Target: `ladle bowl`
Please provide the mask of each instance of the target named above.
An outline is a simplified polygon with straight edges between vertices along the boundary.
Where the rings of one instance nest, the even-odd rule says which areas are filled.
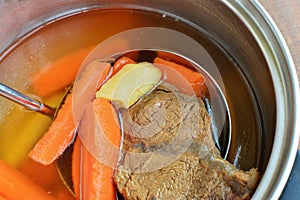
[[[170,51],[155,49],[134,49],[112,55],[112,56],[96,59],[101,62],[109,62],[113,65],[114,61],[123,56],[129,57],[137,62],[148,62],[152,63],[154,58],[158,56],[181,64],[202,74],[205,78],[205,82],[208,89],[208,93],[202,97],[209,115],[211,118],[211,127],[212,137],[223,158],[226,159],[230,148],[231,132],[231,122],[229,108],[225,97],[220,87],[208,72],[202,67],[189,58]],[[58,169],[61,176],[68,188],[73,192],[71,165],[72,147],[70,147],[66,152],[58,161]],[[79,86],[82,83],[74,83],[74,92],[73,96],[76,96],[76,92],[79,92],[80,96],[84,93]],[[81,79],[86,80],[83,76],[87,76],[89,69],[85,69],[90,65],[82,66],[85,68],[78,76],[80,77],[78,81],[80,82]],[[95,151],[94,147],[85,146],[91,152]],[[165,69],[168,66],[159,66],[163,74]],[[190,87],[187,79],[184,87]],[[181,75],[175,75],[178,80],[182,79]],[[82,90],[86,90],[87,86],[85,85]],[[102,158],[97,157],[97,154],[95,155],[101,162]],[[76,104],[76,99],[74,99],[74,104]],[[83,108],[82,103],[79,107]],[[94,52],[89,56],[93,56]],[[220,116],[224,116],[223,120]],[[80,135],[84,139],[84,135]],[[88,57],[87,60],[91,60]],[[124,133],[124,130],[120,131]],[[105,161],[103,161],[106,165]]]

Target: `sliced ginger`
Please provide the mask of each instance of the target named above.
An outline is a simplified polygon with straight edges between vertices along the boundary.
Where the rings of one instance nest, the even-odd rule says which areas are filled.
[[[136,102],[140,98],[144,95],[151,91],[160,80],[161,78],[161,71],[156,67],[153,64],[146,62],[135,64],[127,64],[116,74],[105,83],[96,94],[96,98],[103,98],[113,102],[119,103],[123,108],[128,108]]]

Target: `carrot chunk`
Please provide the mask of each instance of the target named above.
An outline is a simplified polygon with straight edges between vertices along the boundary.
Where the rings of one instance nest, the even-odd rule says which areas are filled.
[[[44,165],[48,165],[52,163],[60,156],[73,141],[76,134],[76,129],[77,129],[74,118],[73,114],[73,109],[72,105],[73,103],[72,99],[73,95],[71,93],[66,99],[65,103],[59,111],[55,119],[52,123],[48,131],[44,135],[38,142],[33,149],[29,154],[30,158]],[[108,63],[107,65],[103,65],[108,68],[104,68],[99,81],[99,85],[103,84],[103,80],[107,78],[109,72],[110,66]],[[102,64],[96,62],[91,65],[96,65],[101,68]],[[95,91],[91,91],[94,93],[96,92],[96,88]]]
[[[165,81],[175,86],[179,89],[179,91],[184,93],[188,95],[191,95],[196,94],[196,96],[201,97],[205,94],[207,93],[207,87],[205,83],[205,79],[202,74],[199,73],[179,64],[157,57],[154,60],[154,64],[157,64],[166,66],[170,67],[175,70],[184,77],[185,80],[179,79],[178,80],[178,75],[175,74],[169,70],[161,70],[166,72],[165,77]],[[186,85],[184,82],[188,82],[193,91],[190,90],[186,88],[187,83]]]
[[[80,173],[81,161],[82,149],[82,145],[81,141],[79,137],[77,137],[75,141],[73,146],[72,161],[72,177],[74,192],[76,199],[80,199]]]
[[[87,150],[83,144],[77,141],[77,140],[82,138],[77,138],[74,147],[73,155],[72,168],[73,181],[74,185],[75,195],[78,199],[91,200],[95,200],[108,199],[112,200],[116,198],[116,193],[114,184],[113,179],[113,168],[97,160],[97,158]],[[93,100],[93,109],[95,113],[96,117],[96,123],[101,129],[108,140],[115,146],[119,147],[121,135],[118,122],[116,120],[116,114],[114,109],[112,105],[106,100],[101,98]],[[112,163],[117,163],[117,158],[112,156]],[[91,132],[84,132],[87,133],[91,134]],[[80,176],[80,181],[77,180]],[[80,158],[73,158],[80,156]],[[95,130],[93,128],[89,130]]]
[[[120,132],[120,126],[117,119],[117,114],[114,108],[110,102],[102,98],[98,98],[100,99],[96,99],[93,101],[94,109],[98,126],[102,129],[105,135],[113,145],[118,146],[119,146],[120,142],[121,135]]]
[[[0,160],[0,199],[14,200],[18,199],[19,200],[31,200],[35,199],[44,200],[53,200],[54,198],[50,196],[47,192],[40,187],[34,183],[18,170],[12,167]]]
[[[111,74],[110,72],[110,68],[107,68],[104,72],[101,78],[99,83],[98,84],[97,90],[99,90],[102,85],[110,78],[118,72],[127,64],[135,64],[136,62],[131,59],[127,57],[123,56],[117,60],[116,61],[113,66],[112,69]]]
[[[82,49],[69,54],[69,55],[63,57],[54,62],[51,66],[44,71],[37,74],[33,77],[30,83],[30,86],[37,95],[43,97],[48,96],[68,86],[73,83],[76,77],[78,71],[82,63],[85,58],[94,47],[87,47],[89,48]]]
[[[50,164],[59,157],[72,142],[75,136],[76,132],[75,122],[74,121],[72,111],[72,94],[69,94],[66,99],[65,103],[59,111],[55,120],[51,125],[49,129],[45,134],[38,142],[33,149],[29,154],[30,158],[44,165],[48,165]]]
[[[120,58],[114,63],[113,70],[113,74],[117,73],[121,68],[127,64],[133,64],[137,63],[128,57],[124,56]]]

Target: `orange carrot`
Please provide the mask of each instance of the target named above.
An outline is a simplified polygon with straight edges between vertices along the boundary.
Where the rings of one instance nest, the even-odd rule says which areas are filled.
[[[45,134],[38,142],[33,149],[29,154],[30,158],[44,165],[48,165],[58,158],[72,142],[76,133],[76,129],[75,124],[73,117],[72,110],[72,94],[69,94],[66,99],[64,104],[58,113],[55,120],[51,125],[49,129]]]
[[[133,64],[137,63],[128,57],[124,56],[120,58],[114,63],[113,70],[113,74],[117,73],[121,68],[127,64]]]
[[[0,200],[10,200],[3,196],[0,196]],[[1,195],[1,194],[0,194]]]
[[[34,183],[23,174],[15,168],[11,167],[2,161],[0,159],[0,199],[17,200],[15,199],[22,200],[31,200],[35,199],[44,200],[53,200],[54,198],[50,196],[47,192],[40,187]]]
[[[72,161],[72,176],[73,186],[74,192],[76,199],[80,199],[80,173],[81,159],[82,145],[81,141],[79,137],[77,137],[75,141],[73,146]]]
[[[73,116],[72,103],[72,99],[73,95],[71,93],[66,99],[65,103],[59,111],[54,121],[51,125],[49,129],[44,135],[38,142],[33,149],[29,154],[30,158],[44,165],[48,165],[58,158],[73,141],[76,134],[76,128],[75,121]],[[109,65],[107,65],[108,69],[104,69],[104,73],[102,75],[100,79],[100,83],[104,83],[103,82],[109,72]]]
[[[131,59],[127,57],[123,56],[117,60],[116,61],[113,66],[111,74],[110,71],[110,67],[109,67],[106,69],[104,71],[99,83],[98,82],[98,86],[97,90],[100,89],[100,88],[103,84],[104,83],[110,78],[118,72],[121,68],[127,64],[135,64],[136,62]]]
[[[90,152],[85,149],[83,152],[83,158],[84,165],[81,169],[83,170],[83,178],[82,182],[83,188],[81,194],[82,192],[83,198],[85,200],[101,200],[103,199],[114,200],[116,196],[116,192],[113,180],[113,169],[110,168],[101,163],[90,154]]]
[[[34,92],[39,96],[43,97],[48,96],[59,90],[64,88],[72,84],[76,77],[78,69],[80,68],[81,64],[85,58],[94,47],[87,47],[89,48],[82,49],[69,54],[62,58],[57,60],[48,68],[44,71],[37,74],[31,79],[30,85]]]
[[[110,68],[107,68],[104,72],[100,80],[100,83],[98,83],[99,87],[99,88],[96,89],[100,89],[101,85],[114,75],[119,71],[120,71],[121,68],[127,64],[135,64],[136,62],[131,59],[127,57],[124,56],[122,57],[117,60],[116,61],[113,66],[111,74],[109,74],[110,70]]]
[[[154,64],[164,65],[170,67],[178,72],[183,76],[185,80],[179,80],[177,75],[173,73],[173,75],[167,73],[172,72],[168,70],[164,71],[168,74],[164,74],[166,75],[166,79],[165,81],[176,86],[179,90],[180,92],[185,91],[185,93],[189,95],[193,95],[194,93],[199,97],[200,97],[207,93],[207,87],[205,83],[205,80],[202,74],[199,73],[179,64],[169,61],[163,59],[158,57],[157,56],[154,60]],[[193,91],[189,90],[184,86],[187,85],[182,82],[187,81],[190,85],[192,87]]]
[[[101,98],[98,98],[93,101],[93,107],[95,114],[96,118],[96,122],[110,142],[115,146],[119,146],[120,142],[121,135],[120,131],[120,127],[115,109],[109,101],[105,99]]]
[[[99,161],[82,145],[77,140],[74,146],[73,158],[76,156],[80,156],[80,159],[73,159],[72,168],[74,171],[72,171],[75,194],[78,199],[90,200],[105,199],[113,200],[116,196],[116,193],[113,180],[113,169],[109,166],[107,166]],[[119,148],[120,139],[121,135],[118,122],[116,120],[116,115],[115,111],[113,107],[107,100],[103,99],[95,99],[93,103],[93,109],[95,113],[96,117],[96,122],[110,142]],[[113,163],[117,163],[116,157],[112,162]],[[77,164],[80,164],[80,171],[78,168]],[[80,182],[78,185],[78,177],[80,177]],[[77,174],[82,173],[79,175]]]

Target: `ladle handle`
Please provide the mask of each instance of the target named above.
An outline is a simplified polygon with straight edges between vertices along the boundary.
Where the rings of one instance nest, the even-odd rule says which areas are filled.
[[[55,109],[51,108],[51,107],[44,104],[25,95],[5,85],[1,83],[0,84],[0,95],[21,105],[33,111],[35,111],[51,117],[53,117],[55,112]]]

